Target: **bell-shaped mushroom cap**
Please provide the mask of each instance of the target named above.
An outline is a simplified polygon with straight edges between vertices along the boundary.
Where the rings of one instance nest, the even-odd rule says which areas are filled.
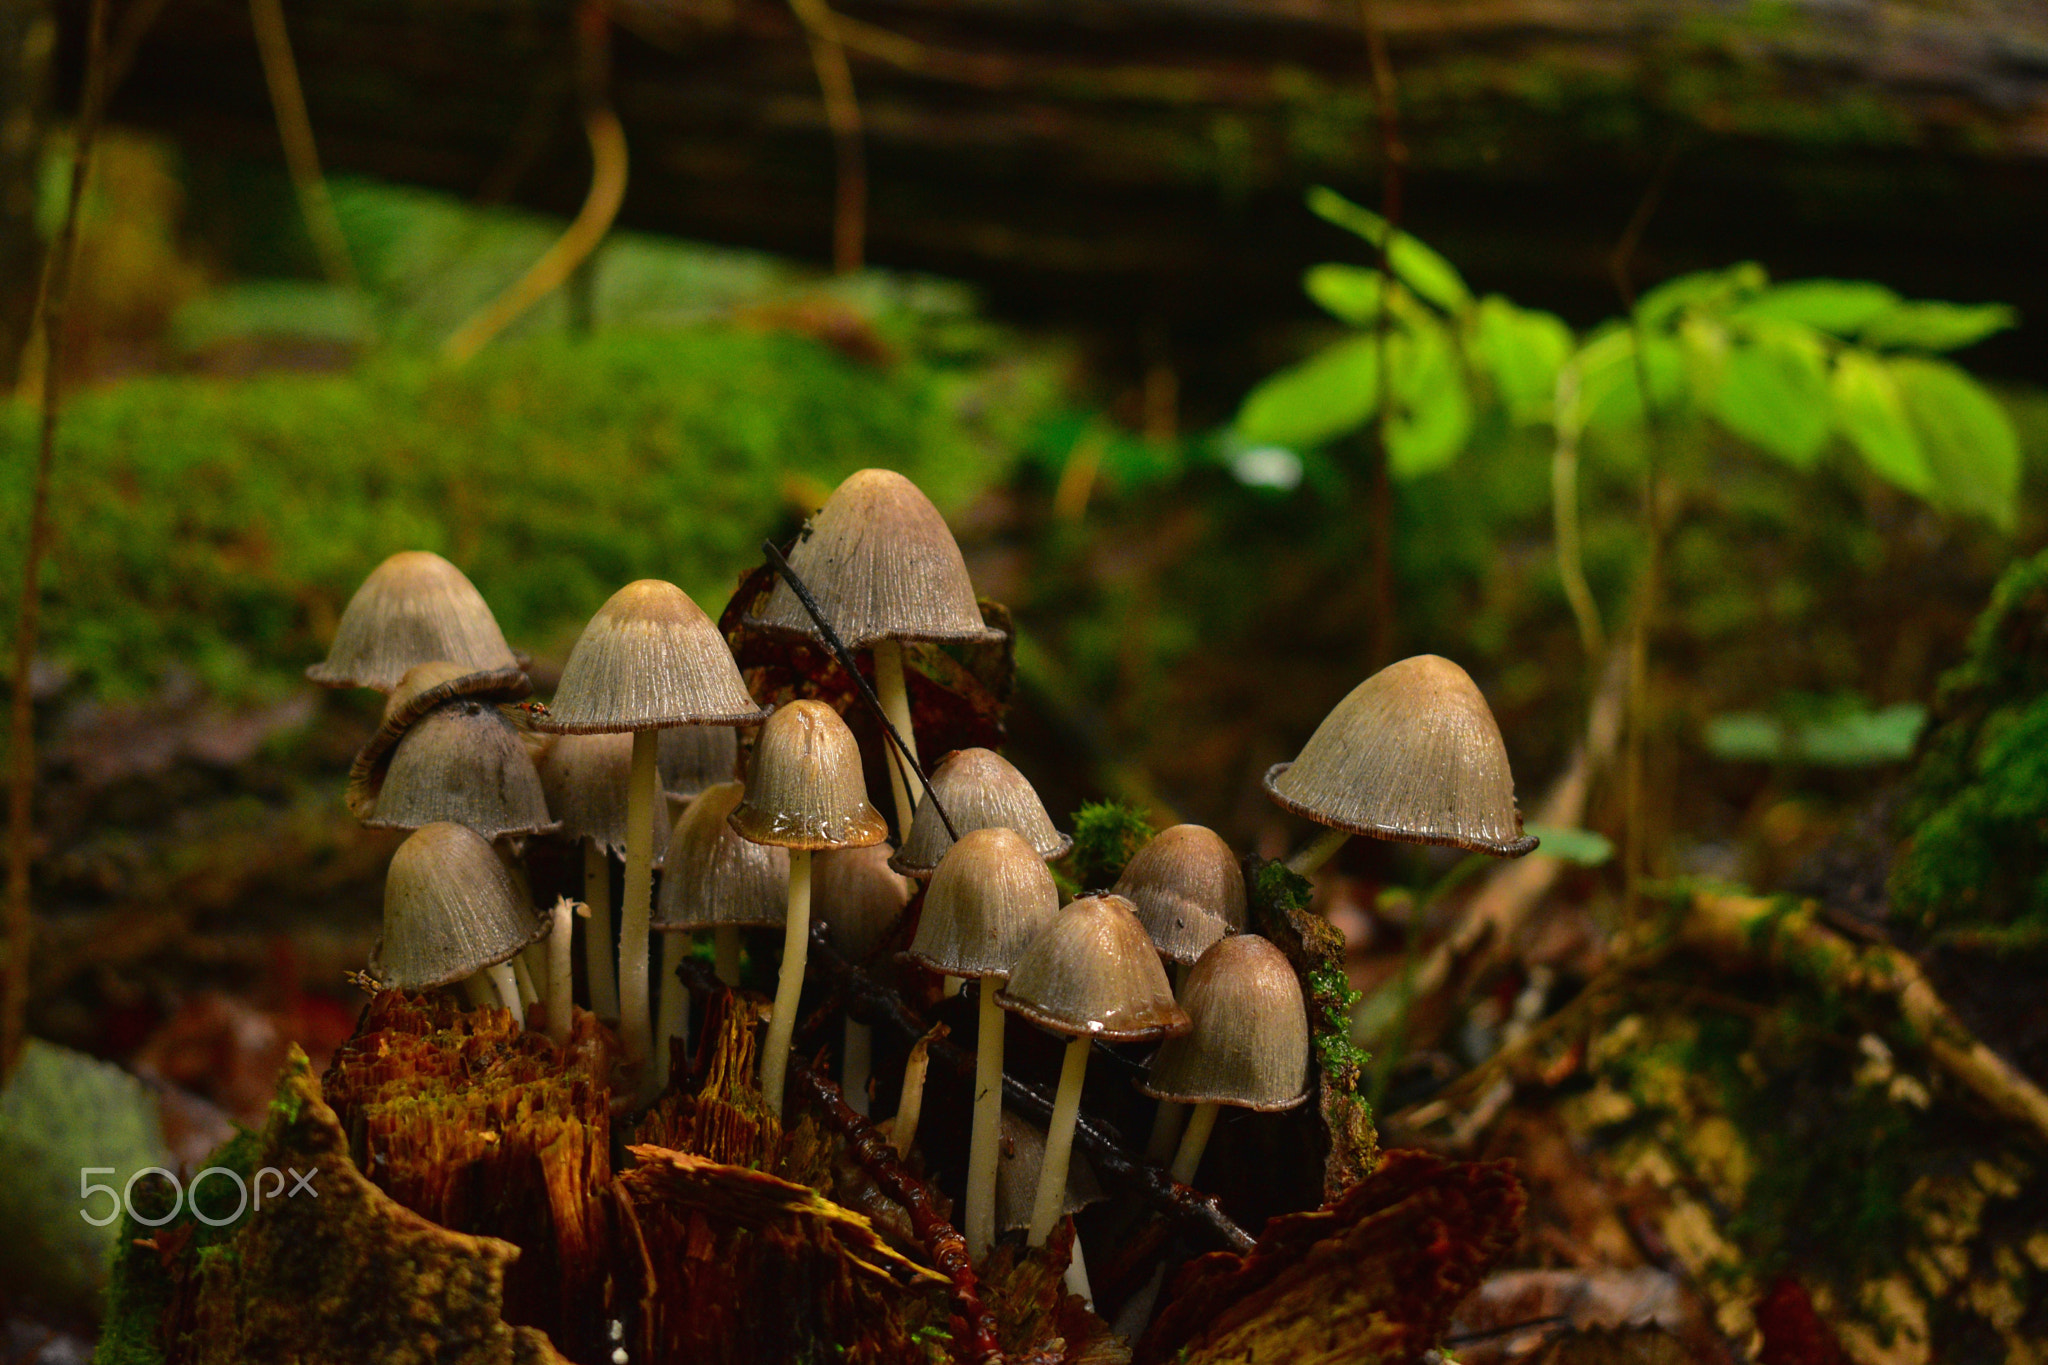
[[[1043,860],[1052,861],[1064,856],[1072,846],[1071,838],[1057,831],[1033,787],[1013,765],[989,749],[969,748],[949,754],[931,774],[932,787],[955,831],[962,836],[979,828],[1006,827],[1018,832]],[[907,836],[892,863],[897,870],[916,876],[930,876],[953,842],[945,823],[932,808],[932,792],[921,795]]]
[[[848,476],[812,518],[808,535],[797,543],[789,557],[791,567],[811,591],[825,617],[850,650],[879,640],[1000,641],[1004,633],[985,626],[961,552],[938,510],[909,479],[891,470],[865,469]],[[757,624],[816,636],[813,620],[785,581],[778,580]]]
[[[722,725],[693,725],[664,728],[659,735],[657,757],[660,786],[670,798],[685,801],[692,799],[709,786],[738,780],[738,738],[731,727]]]
[[[559,835],[572,840],[589,840],[614,853],[623,854],[627,832],[627,815],[633,739],[629,732],[554,735],[536,763],[550,813],[560,822]],[[663,865],[669,838],[668,821],[656,821],[653,849],[655,866]]]
[[[408,551],[390,556],[372,571],[345,607],[326,660],[305,670],[309,680],[330,687],[365,686],[389,692],[412,666],[434,660],[449,660],[466,672],[512,668],[518,665],[487,604],[461,570],[431,551]]]
[[[999,1232],[1024,1228],[1029,1225],[1044,1155],[1045,1131],[1005,1109],[1000,1117],[996,1193],[996,1214]],[[1063,1217],[1107,1198],[1087,1156],[1075,1151],[1070,1157],[1066,1189],[1060,1213]]]
[[[969,831],[949,849],[928,884],[915,938],[906,955],[929,969],[954,976],[1006,978],[1026,947],[1059,911],[1059,891],[1044,861],[1022,836],[1004,826]]]
[[[740,837],[727,820],[744,795],[740,782],[730,782],[709,786],[683,809],[668,840],[669,853],[652,921],[654,929],[675,931],[700,929],[719,925],[780,927],[786,918],[789,856],[783,847],[754,843]]]
[[[729,816],[734,829],[753,842],[805,849],[863,847],[883,841],[887,824],[866,798],[861,760],[852,731],[832,707],[809,698],[782,705],[763,727],[753,752],[744,801]]]
[[[1180,824],[1159,832],[1133,856],[1113,890],[1130,901],[1161,953],[1179,963],[1193,963],[1216,940],[1243,930],[1246,917],[1246,889],[1238,859],[1221,837],[1202,825]]]
[[[488,839],[550,831],[557,828],[549,813],[539,774],[518,725],[495,703],[460,697],[441,704],[412,724],[384,762],[374,766],[361,783],[351,782],[349,802],[367,828],[417,829],[442,820],[462,824]]]
[[[507,960],[545,935],[549,925],[533,910],[524,882],[483,837],[467,827],[450,822],[426,824],[406,839],[393,856],[387,876],[382,933],[370,954],[368,973],[386,988],[417,991],[445,985]]]
[[[1461,666],[1439,656],[1421,655],[1393,663],[1361,683],[1328,714],[1292,763],[1274,765],[1263,780],[1267,792],[1281,807],[1326,826],[1382,839],[1453,846],[1503,856],[1519,856],[1536,848],[1538,840],[1523,833],[1503,739],[1485,699]]]
[[[879,946],[911,898],[916,883],[888,868],[889,849],[885,842],[868,846],[819,852],[813,860],[812,917],[825,925],[830,940],[837,951],[856,962],[866,959]]]
[[[1241,933],[1217,941],[1194,966],[1184,986],[1181,1002],[1194,1023],[1190,1033],[1161,1045],[1142,1090],[1154,1098],[1189,1103],[1214,1103],[1263,1111],[1290,1109],[1306,1098],[1309,1046],[1306,1005],[1299,981],[1286,956],[1264,937]]]
[[[563,733],[631,731],[695,724],[747,724],[766,716],[750,696],[728,646],[713,621],[679,588],[661,580],[643,579],[621,588],[595,614],[573,647],[545,720],[536,720],[536,728]]]
[[[1187,1014],[1175,1003],[1158,954],[1129,902],[1114,894],[1078,898],[1059,911],[1030,942],[1012,966],[1008,983],[997,993],[998,1004],[1051,1031],[1071,1035],[1085,1035],[1111,1042],[1133,1042],[1180,1036],[1191,1027]]]
[[[459,698],[497,702],[512,702],[531,694],[531,684],[524,672],[515,667],[477,672],[447,661],[429,661],[408,669],[388,695],[379,727],[358,754],[351,767],[347,797],[351,813],[361,820],[370,813],[394,748],[417,721],[443,703]]]

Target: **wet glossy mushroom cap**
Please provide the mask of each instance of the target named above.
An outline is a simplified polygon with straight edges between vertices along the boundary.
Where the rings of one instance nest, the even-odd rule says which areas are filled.
[[[721,725],[694,725],[664,728],[659,735],[657,757],[660,786],[672,800],[688,801],[712,785],[734,781],[739,778],[737,737],[732,727]]]
[[[883,818],[866,799],[861,760],[853,734],[832,706],[803,698],[781,707],[764,725],[753,752],[744,799],[729,818],[734,829],[751,841],[803,849],[860,847],[882,842],[887,832]]]
[[[435,663],[410,669],[387,703],[384,722],[352,766],[346,800],[352,813],[368,827],[414,829],[439,821],[459,822],[489,839],[543,832],[555,828],[531,754],[534,741],[518,713],[499,702],[527,694],[526,676],[515,669],[445,676],[454,665]]]
[[[412,666],[443,659],[469,672],[516,668],[517,662],[486,603],[462,571],[431,551],[409,551],[390,556],[369,574],[343,611],[327,659],[306,669],[308,679],[329,687],[363,686],[390,692]]]
[[[809,533],[795,545],[788,559],[848,648],[857,649],[881,639],[951,641],[1001,641],[1004,633],[985,626],[961,552],[938,510],[909,479],[891,470],[864,469],[846,478],[811,519]],[[756,623],[813,636],[817,627],[786,582],[779,580]]]
[[[815,856],[812,874],[813,918],[825,925],[830,940],[838,952],[854,962],[865,960],[879,946],[909,902],[917,884],[888,867],[890,851],[885,842],[863,847],[822,851]]]
[[[633,731],[694,724],[746,724],[766,716],[749,694],[725,640],[709,617],[679,587],[647,578],[622,587],[595,614],[572,649],[546,718],[535,722],[538,729],[562,733]]]
[[[1274,765],[1263,780],[1267,792],[1282,808],[1329,827],[1378,838],[1451,846],[1503,856],[1519,856],[1535,848],[1538,840],[1523,833],[1504,744],[1486,700],[1462,667],[1438,656],[1424,654],[1389,665],[1363,682],[1332,710],[1292,762]]]
[[[669,837],[669,855],[651,925],[663,930],[694,930],[722,925],[780,927],[786,918],[789,854],[783,847],[749,842],[732,829],[727,818],[742,800],[743,788],[737,781],[709,786],[685,807]]]
[[[1055,861],[1071,850],[1072,838],[1057,831],[1033,787],[1014,766],[991,750],[970,747],[947,756],[931,774],[932,786],[958,834],[989,827],[1007,827],[1019,833],[1044,861]],[[931,807],[931,795],[921,795],[906,839],[891,865],[914,876],[930,876],[953,842],[945,823]]]
[[[1246,890],[1238,858],[1218,834],[1200,825],[1180,824],[1159,832],[1133,856],[1113,890],[1130,901],[1161,953],[1178,963],[1193,963],[1216,940],[1244,929],[1246,913]]]
[[[370,953],[369,974],[387,988],[415,991],[446,985],[503,962],[546,935],[548,925],[532,908],[524,881],[479,834],[457,823],[441,822],[423,826],[406,839],[394,855],[387,876],[382,934]]]
[[[1059,912],[1059,891],[1041,856],[1013,829],[995,827],[971,831],[949,849],[928,884],[915,938],[906,955],[930,970],[961,977],[1005,978],[1030,943]]]
[[[1191,1027],[1187,1014],[1175,1003],[1158,954],[1128,901],[1114,895],[1081,897],[1060,910],[1031,941],[1013,965],[1007,985],[996,995],[998,1004],[1051,1031],[1072,1036],[1088,1036],[1110,1042],[1138,1042],[1180,1036]]]
[[[1006,1110],[1001,1114],[996,1189],[996,1216],[999,1231],[1019,1230],[1028,1226],[1044,1156],[1045,1132],[1034,1124]],[[1107,1198],[1092,1167],[1083,1154],[1076,1153],[1071,1157],[1061,1216],[1070,1215]]]
[[[536,762],[549,811],[561,824],[557,833],[571,840],[589,840],[615,854],[623,855],[626,841],[628,796],[633,740],[630,732],[554,735]],[[663,866],[669,836],[668,820],[656,822],[653,848],[654,866]],[[705,727],[684,727],[667,733],[685,733]],[[721,726],[717,732],[731,734]]]
[[[1193,967],[1180,998],[1193,1023],[1192,1031],[1162,1045],[1151,1065],[1148,1081],[1139,1088],[1154,1098],[1190,1104],[1213,1103],[1262,1111],[1290,1109],[1306,1099],[1309,1047],[1306,1005],[1298,978],[1283,952],[1257,935],[1237,934],[1217,941]]]

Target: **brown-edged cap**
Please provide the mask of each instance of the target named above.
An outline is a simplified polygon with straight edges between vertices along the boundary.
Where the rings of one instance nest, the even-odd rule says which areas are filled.
[[[498,703],[529,691],[524,674],[514,669],[446,676],[458,666],[436,661],[408,670],[387,702],[383,723],[352,765],[346,799],[352,813],[369,828],[415,829],[439,821],[459,822],[490,840],[554,829],[521,714]]]
[[[1214,1103],[1262,1111],[1292,1109],[1306,1098],[1309,1049],[1308,1013],[1299,981],[1284,952],[1257,935],[1239,934],[1218,940],[1197,962],[1185,982],[1181,1002],[1194,1023],[1192,1031],[1161,1046],[1151,1065],[1148,1081],[1139,1087],[1153,1098],[1190,1104]]]
[[[786,848],[743,840],[727,821],[741,801],[744,788],[736,781],[710,786],[689,802],[677,820],[668,841],[668,857],[651,924],[656,930],[694,930],[722,925],[776,927],[785,923],[790,860]]]
[[[446,985],[503,962],[546,935],[549,925],[533,909],[522,877],[477,832],[451,821],[424,825],[405,840],[393,856],[387,876],[382,933],[370,953],[368,974],[386,988],[415,991]]]
[[[379,728],[359,752],[350,770],[348,802],[352,813],[361,819],[373,802],[392,751],[416,721],[441,704],[460,697],[493,702],[514,702],[531,694],[531,684],[525,673],[516,667],[477,671],[441,659],[417,664],[405,672],[387,696]]]
[[[889,849],[885,842],[868,846],[819,852],[814,859],[812,876],[813,918],[825,925],[830,940],[838,952],[855,962],[868,958],[886,937],[914,893],[916,883],[888,868]]]
[[[663,581],[643,578],[620,589],[595,614],[572,649],[545,719],[536,720],[536,728],[561,733],[632,731],[695,724],[749,724],[766,717],[749,694],[727,644],[714,623],[680,588]]]
[[[887,824],[866,798],[861,759],[852,732],[833,707],[811,699],[800,699],[781,706],[763,727],[754,748],[743,802],[730,814],[730,823],[743,837],[754,842],[801,849],[863,847],[883,841]]]
[[[658,737],[657,763],[661,789],[673,800],[689,801],[711,785],[738,780],[738,738],[731,727],[723,725],[692,725],[664,728]]]
[[[1510,857],[1531,852],[1539,841],[1523,833],[1506,752],[1498,726],[1480,691],[1460,666],[1439,656],[1421,655],[1393,663],[1361,683],[1328,714],[1292,763],[1275,764],[1264,777],[1265,790],[1281,807],[1325,826],[1382,839],[1444,845]]]
[[[1063,908],[1036,934],[1012,966],[1008,983],[997,993],[998,1004],[1053,1032],[1117,1042],[1134,1042],[1176,1037],[1189,1031],[1189,1017],[1175,1002],[1157,952],[1129,902],[1116,894],[1080,897]]]
[[[1246,918],[1246,889],[1238,859],[1221,837],[1203,825],[1179,824],[1158,833],[1134,855],[1113,889],[1131,902],[1160,952],[1177,963],[1193,963],[1217,939],[1243,931]]]
[[[985,626],[961,552],[938,510],[908,478],[891,470],[864,469],[846,478],[811,519],[809,532],[789,553],[790,566],[811,591],[824,616],[850,650],[881,640],[1000,641],[1004,633]],[[813,620],[785,581],[778,580],[756,624],[816,636]]]
[[[1000,1116],[996,1192],[996,1218],[1000,1232],[1029,1227],[1045,1150],[1045,1131],[1006,1109]],[[1064,1217],[1107,1198],[1094,1170],[1084,1155],[1075,1151],[1070,1158],[1066,1190],[1060,1212]]]
[[[947,851],[928,884],[915,937],[906,955],[931,970],[955,976],[1007,978],[1024,949],[1059,912],[1059,891],[1043,859],[1018,833],[1002,826],[969,831]]]
[[[630,784],[633,738],[629,732],[553,735],[536,762],[549,811],[560,823],[559,835],[575,840],[589,840],[614,853],[623,854],[627,835],[628,788]],[[668,820],[656,821],[653,848],[654,866],[663,866],[669,838]]]
[[[389,556],[370,573],[344,609],[327,659],[306,669],[308,679],[329,687],[365,686],[389,692],[412,666],[435,660],[450,660],[467,672],[516,668],[517,662],[484,599],[458,567],[428,551],[408,551]]]
[[[987,748],[967,748],[948,755],[931,774],[932,787],[952,825],[961,836],[979,828],[1006,827],[1017,831],[1042,859],[1050,862],[1066,855],[1073,840],[1056,829],[1033,787],[1012,764]],[[953,842],[945,823],[932,808],[932,792],[920,796],[907,837],[892,863],[897,870],[916,876],[930,876]]]

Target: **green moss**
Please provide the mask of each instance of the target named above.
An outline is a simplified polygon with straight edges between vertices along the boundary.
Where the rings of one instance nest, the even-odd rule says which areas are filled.
[[[1073,815],[1073,848],[1068,858],[1073,882],[1078,890],[1102,889],[1114,884],[1132,857],[1153,836],[1153,829],[1143,810],[1114,800],[1084,805]]]

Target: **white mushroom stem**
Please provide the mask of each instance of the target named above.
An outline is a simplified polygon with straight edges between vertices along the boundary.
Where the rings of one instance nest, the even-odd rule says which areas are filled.
[[[531,972],[524,952],[511,960],[517,994],[523,1006],[529,1008],[538,1002],[540,997],[536,982]]]
[[[1165,1164],[1175,1152],[1188,1114],[1188,1107],[1173,1101],[1161,1100],[1158,1106],[1145,1153],[1148,1160]]]
[[[1172,1178],[1184,1185],[1192,1184],[1221,1107],[1212,1101],[1195,1105],[1171,1167]]]
[[[1305,877],[1311,876],[1352,837],[1348,830],[1330,829],[1287,861],[1287,866],[1294,872]]]
[[[1087,1308],[1092,1311],[1094,1307],[1092,1292],[1078,1231],[1072,1240],[1070,1258],[1063,1279],[1067,1291],[1081,1298]]]
[[[915,759],[917,751],[905,678],[902,644],[894,639],[876,640],[872,646],[877,694],[885,715]],[[902,755],[885,739],[885,753],[897,818],[899,839],[907,837],[915,807],[906,766]]]
[[[967,1188],[963,1230],[971,1259],[983,1259],[991,1249],[996,1234],[995,1201],[1000,1147],[1004,1052],[1004,1020],[996,999],[998,981],[986,978],[980,982],[975,1082]]]
[[[658,731],[646,729],[633,732],[632,768],[628,791],[626,857],[618,952],[618,981],[621,1034],[627,1061],[646,1064],[651,1054],[651,1018],[649,997],[649,942],[652,894],[652,862],[655,812],[660,799],[657,769]]]
[[[687,936],[679,932],[666,932],[661,935],[663,947],[658,984],[658,1011],[654,1042],[655,1062],[651,1086],[657,1089],[667,1084],[671,1069],[673,1039],[687,1040],[689,993],[677,976],[677,970],[686,951]]]
[[[741,956],[742,942],[738,925],[718,925],[713,928],[714,950],[714,971],[721,983],[729,987],[737,988],[740,982]]]
[[[942,994],[946,998],[953,998],[960,994],[964,986],[964,978],[950,975],[943,976]]]
[[[805,849],[791,849],[784,947],[776,995],[764,1045],[761,1072],[761,1086],[765,1100],[776,1115],[780,1118],[787,1060],[804,976],[810,924],[812,851]]]
[[[1067,1182],[1072,1142],[1091,1044],[1087,1036],[1078,1036],[1069,1041],[1062,1067],[1060,1082],[1051,1116],[1028,1235],[1029,1246],[1043,1247],[1061,1214]]]
[[[898,1157],[906,1157],[914,1141],[921,1116],[922,1100],[928,1065],[928,1049],[932,1037],[943,1036],[944,1025],[939,1025],[913,1045],[906,1064],[897,1113],[891,1123],[891,1142]]]
[[[587,839],[584,843],[584,900],[588,910],[586,933],[586,966],[588,993],[591,1011],[601,1018],[614,1020],[620,1017],[616,967],[613,957],[613,923],[610,888],[610,856],[603,844]]]
[[[508,963],[499,963],[484,970],[501,1006],[511,1012],[515,1027],[524,1028],[524,1012],[514,970]]]
[[[845,1020],[843,1053],[842,1088],[846,1103],[864,1118],[870,1116],[869,1085],[872,1072],[872,1027],[849,1017]]]
[[[575,905],[565,897],[559,897],[551,913],[552,927],[547,943],[548,983],[546,999],[548,1036],[559,1044],[565,1044],[569,1038],[573,1016],[573,990],[572,941]]]
[[[484,971],[479,971],[464,979],[462,984],[466,996],[473,1008],[494,1008],[498,1006],[499,1000],[491,982]]]

